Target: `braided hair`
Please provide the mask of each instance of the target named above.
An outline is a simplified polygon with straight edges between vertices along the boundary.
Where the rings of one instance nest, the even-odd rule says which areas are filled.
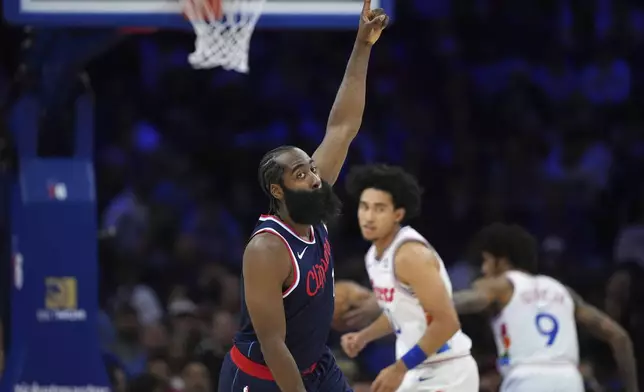
[[[285,145],[276,148],[266,153],[261,159],[258,170],[258,177],[259,183],[263,191],[269,198],[269,214],[276,214],[278,209],[278,201],[272,194],[270,188],[271,184],[282,184],[282,178],[284,171],[283,166],[277,162],[276,158],[285,152],[293,150],[297,147]]]

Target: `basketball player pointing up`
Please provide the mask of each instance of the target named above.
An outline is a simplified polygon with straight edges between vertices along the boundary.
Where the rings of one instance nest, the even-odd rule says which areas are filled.
[[[388,21],[383,9],[370,10],[370,0],[365,0],[354,47],[328,120],[326,136],[311,158],[299,148],[284,146],[268,152],[260,162],[259,173],[260,184],[270,200],[270,214],[261,217],[246,247],[243,259],[242,326],[234,340],[234,347],[226,357],[221,369],[219,392],[343,392],[351,390],[329,350],[326,346],[334,309],[333,259],[325,224],[339,212],[340,204],[331,187],[336,180],[347,154],[349,145],[359,130],[365,105],[366,76],[371,47],[379,38]]]
[[[636,366],[631,340],[625,331],[604,313],[584,302],[580,296],[553,278],[536,274],[538,259],[536,241],[528,232],[519,226],[496,223],[481,230],[474,239],[475,253],[483,259],[482,271],[485,276],[475,282],[472,289],[454,293],[454,303],[459,313],[489,311],[493,315],[492,326],[498,351],[498,367],[504,378],[501,388],[501,392],[584,392],[584,385],[578,370],[579,352],[576,323],[580,324],[611,345],[626,392],[638,392]]]
[[[384,165],[374,165],[354,168],[347,179],[347,187],[350,194],[359,199],[358,218],[363,237],[373,244],[364,258],[374,293],[380,306],[384,311],[378,319],[361,331],[344,335],[341,341],[343,349],[350,357],[354,357],[370,342],[392,333],[396,333],[396,362],[381,372],[372,385],[372,392],[414,392],[418,391],[465,392],[479,392],[478,368],[470,354],[471,340],[460,331],[460,324],[451,299],[451,283],[441,259],[429,242],[410,226],[401,226],[401,222],[416,215],[420,209],[421,190],[415,178],[401,169]]]

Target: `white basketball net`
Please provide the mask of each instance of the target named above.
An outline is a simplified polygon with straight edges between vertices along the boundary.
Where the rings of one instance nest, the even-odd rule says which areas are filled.
[[[208,69],[220,66],[227,70],[232,70],[243,73],[249,73],[248,58],[251,37],[262,10],[265,0],[221,0],[222,13],[223,17],[218,19],[213,4],[213,0],[181,0],[186,17],[190,20],[196,34],[195,51],[189,55],[188,60],[192,67],[198,69]]]

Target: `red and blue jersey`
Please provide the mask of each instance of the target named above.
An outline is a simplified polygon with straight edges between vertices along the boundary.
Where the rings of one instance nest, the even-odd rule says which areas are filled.
[[[308,239],[302,238],[277,217],[270,215],[262,215],[251,237],[261,233],[266,233],[278,237],[288,249],[293,271],[293,281],[283,292],[283,299],[286,321],[286,344],[300,370],[306,374],[327,351],[326,343],[329,335],[334,308],[334,264],[326,226],[322,224],[311,226]],[[267,371],[260,344],[251,321],[243,296],[244,290],[242,285],[241,329],[234,338],[235,345],[233,358],[235,362],[248,360],[256,372]]]

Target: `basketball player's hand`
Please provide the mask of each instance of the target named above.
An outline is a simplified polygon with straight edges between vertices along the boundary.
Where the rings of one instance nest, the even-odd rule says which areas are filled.
[[[365,43],[372,45],[378,40],[384,28],[387,26],[389,19],[385,12],[381,7],[373,10],[371,8],[371,0],[364,0],[358,32],[358,40]]]
[[[354,358],[363,350],[366,345],[366,341],[359,332],[355,332],[344,334],[341,338],[341,345],[344,351],[349,358]]]
[[[373,383],[371,389],[372,392],[395,392],[400,386],[405,376],[407,369],[399,360],[392,365],[389,366],[381,371]]]
[[[585,384],[589,392],[602,392],[605,391],[594,375],[594,371],[591,365],[587,362],[583,361],[578,368],[583,378]]]
[[[342,320],[348,328],[354,329],[361,329],[366,327],[379,317],[382,311],[375,299],[369,298],[362,301],[358,306],[348,311],[343,315]]]

